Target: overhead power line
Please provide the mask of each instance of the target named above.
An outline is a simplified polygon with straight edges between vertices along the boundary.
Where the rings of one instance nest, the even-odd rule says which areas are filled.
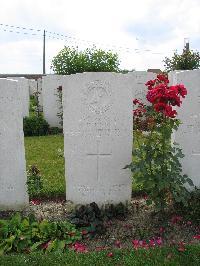
[[[20,29],[25,30],[36,31],[40,32],[38,31],[42,31],[43,30],[30,28],[23,27],[12,25],[0,23],[1,26],[3,26],[7,27]]]
[[[161,52],[156,52],[153,50],[149,49],[133,48],[115,45],[106,43],[96,42],[89,40],[80,39],[76,37],[73,37],[69,35],[66,35],[46,30],[46,37],[49,39],[64,40],[62,41],[70,40],[73,42],[80,44],[80,43],[84,43],[89,44],[95,46],[103,46],[107,48],[108,49],[113,49],[130,53],[134,52],[135,53],[149,52],[152,54],[165,54]],[[28,35],[37,36],[43,36],[42,32],[44,31],[40,29],[38,29],[30,28],[12,25],[0,23],[1,28],[0,29],[1,30],[12,33]],[[141,40],[147,42],[137,37],[135,38],[137,41]]]
[[[40,34],[25,32],[23,32],[11,30],[5,29],[1,29],[2,31],[7,32],[19,34],[30,35],[34,36],[38,35],[39,36],[43,36]]]

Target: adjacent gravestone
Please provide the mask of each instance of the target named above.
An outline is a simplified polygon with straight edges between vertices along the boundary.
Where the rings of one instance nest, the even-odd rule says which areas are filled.
[[[22,104],[22,113],[23,117],[29,116],[29,107],[30,103],[29,88],[29,80],[25,78],[21,77],[13,77],[10,79],[15,80],[19,81],[18,82],[19,90],[19,96],[21,100]]]
[[[42,85],[42,78],[38,78],[37,81],[37,91],[38,97],[39,105],[42,111],[43,107],[43,100]]]
[[[130,76],[131,80],[132,92],[132,98],[135,99],[135,98],[141,100],[143,103],[148,104],[148,102],[146,98],[147,88],[145,85],[147,81],[151,80],[156,78],[156,74],[151,72],[141,71],[132,71],[134,72],[130,72],[126,75]]]
[[[31,95],[32,96],[33,94],[34,96],[37,91],[37,81],[33,79],[28,79],[29,91],[29,95]]]
[[[24,207],[28,204],[28,198],[26,184],[26,173],[25,160],[24,141],[23,128],[22,107],[22,103],[19,96],[17,83],[18,82],[4,79],[0,79],[0,116],[1,120],[0,127],[0,210],[16,210],[20,209]]]
[[[196,186],[200,186],[200,124],[200,70],[190,70],[188,71],[184,71],[174,72],[170,74],[171,83],[174,85],[179,84],[184,84],[187,89],[188,93],[185,98],[181,107],[177,108],[178,116],[182,123],[179,127],[178,131],[174,134],[176,142],[180,144],[180,146],[183,150],[185,156],[182,160],[183,173],[187,174],[193,181]]]
[[[70,200],[77,204],[84,204],[92,202],[102,205],[108,203],[116,203],[129,201],[131,197],[131,175],[129,170],[124,170],[123,167],[131,162],[132,158],[132,95],[131,91],[130,80],[127,75],[112,73],[83,73],[64,77],[63,83],[63,102],[65,151],[66,187],[66,194],[67,200]]]
[[[42,90],[43,108],[44,118],[45,118],[51,127],[62,127],[61,122],[61,120],[58,115],[61,111],[61,103],[58,96],[58,88],[63,86],[62,85],[62,76],[60,75],[49,75],[42,77]]]

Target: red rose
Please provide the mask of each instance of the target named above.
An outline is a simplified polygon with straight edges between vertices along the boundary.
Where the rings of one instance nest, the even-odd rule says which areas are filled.
[[[159,74],[158,73],[157,78],[159,81],[163,81],[163,82],[168,84],[169,82],[169,81],[166,75],[162,74]]]
[[[161,102],[154,105],[154,110],[158,112],[164,112],[166,108],[167,105],[164,103]]]
[[[137,99],[134,99],[133,102],[134,105],[139,104],[141,102]]]
[[[150,91],[152,89],[156,82],[156,78],[155,80],[150,80],[145,84],[148,88]]]
[[[187,89],[183,86],[185,85],[180,84],[178,85],[176,85],[178,92],[184,99],[185,97],[186,94],[187,96]]]

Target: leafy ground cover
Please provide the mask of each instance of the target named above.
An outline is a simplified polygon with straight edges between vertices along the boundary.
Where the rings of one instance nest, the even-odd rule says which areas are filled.
[[[200,230],[199,223],[188,219],[175,213],[155,213],[153,207],[146,206],[146,199],[138,198],[139,199],[133,198],[128,208],[128,212],[124,215],[114,216],[112,218],[106,217],[102,220],[97,217],[93,219],[94,212],[89,211],[88,216],[89,220],[86,219],[89,223],[87,223],[80,228],[83,238],[81,242],[84,246],[86,251],[92,252],[100,249],[105,250],[113,249],[117,247],[123,249],[139,248],[146,249],[157,247],[174,246],[181,250],[185,250],[185,244],[198,244],[200,239]],[[46,220],[59,222],[60,221],[72,221],[70,218],[74,207],[72,203],[59,200],[55,201],[30,201],[30,208],[24,211],[23,215],[27,216],[33,213],[38,221]],[[9,217],[13,214],[10,212],[0,212],[0,217],[4,219]],[[83,214],[81,218],[85,220],[85,212]],[[95,223],[97,227],[94,229]]]
[[[60,197],[60,196],[64,197],[65,193],[64,165],[63,150],[64,140],[62,135],[48,135],[50,136],[29,137],[25,137],[25,148],[26,156],[27,170],[31,165],[35,165],[39,168],[40,172],[42,178],[44,187],[41,193],[41,197]]]
[[[9,266],[13,265],[18,266],[28,265],[33,266],[42,266],[47,265],[51,266],[58,265],[73,265],[71,266],[78,265],[82,266],[85,265],[89,266],[92,265],[119,265],[117,266],[130,265],[132,266],[137,265],[143,265],[147,266],[160,265],[175,265],[179,266],[190,265],[200,265],[200,245],[191,245],[186,247],[185,251],[180,251],[175,247],[156,248],[148,250],[124,250],[118,249],[106,251],[94,252],[86,253],[82,254],[78,254],[72,251],[65,253],[67,254],[53,253],[44,255],[40,253],[36,253],[28,255],[10,255],[0,257],[0,265],[5,266]]]

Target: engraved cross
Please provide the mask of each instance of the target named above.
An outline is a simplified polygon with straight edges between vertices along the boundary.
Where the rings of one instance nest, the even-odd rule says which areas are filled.
[[[99,151],[99,145],[100,141],[98,139],[97,141],[97,152],[95,153],[89,153],[86,155],[91,156],[96,156],[97,160],[97,180],[99,180],[99,160],[101,156],[109,156],[112,154],[110,153],[105,153],[107,152],[104,153]]]

